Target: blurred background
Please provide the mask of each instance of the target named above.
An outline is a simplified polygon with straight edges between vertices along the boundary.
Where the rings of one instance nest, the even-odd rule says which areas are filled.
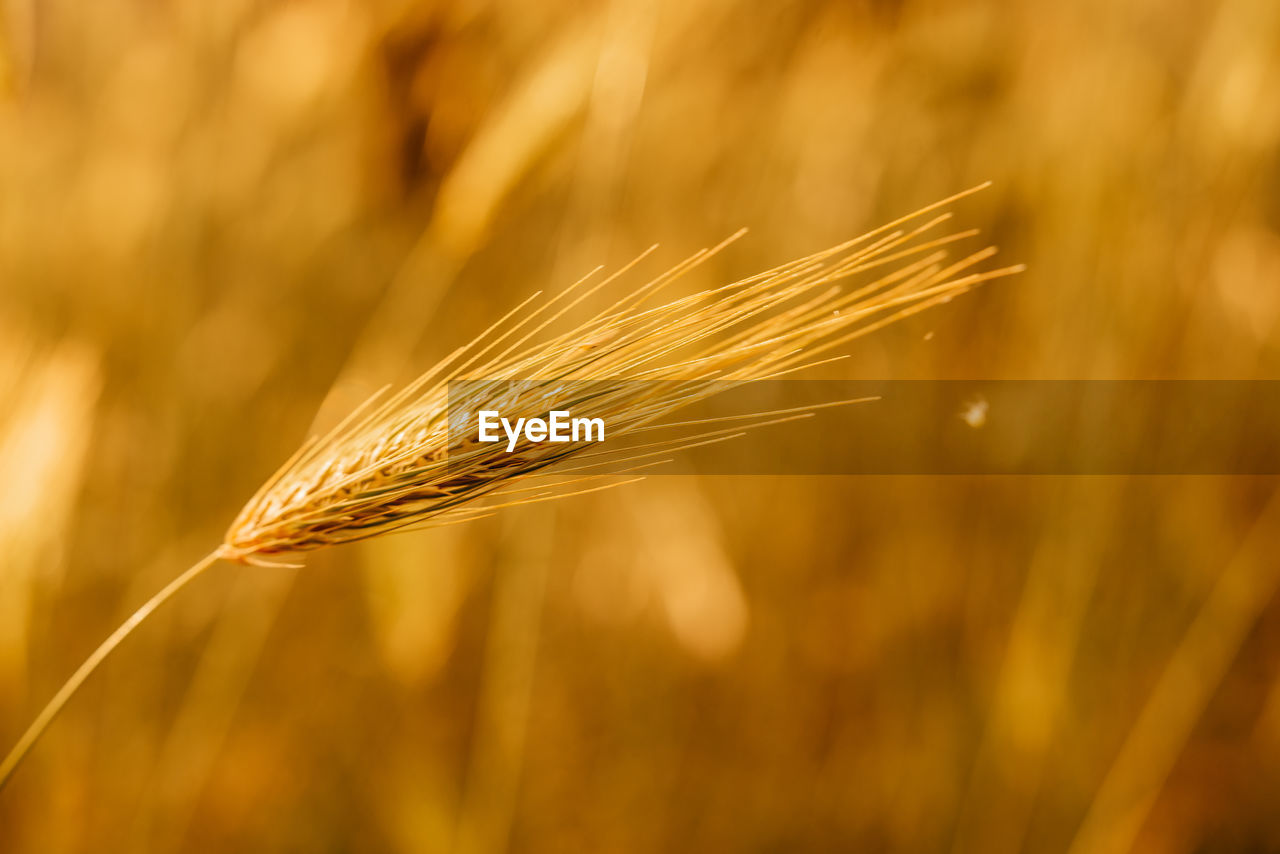
[[[826,376],[861,378],[1280,378],[1280,11],[1275,1],[1039,0],[541,0],[221,0],[5,0],[0,24],[0,683],[0,742],[5,750],[81,659],[138,604],[212,546],[242,504],[314,425],[331,422],[374,387],[412,377],[528,295],[661,243],[651,273],[747,225],[752,232],[683,285],[720,283],[831,245],[987,178],[996,183],[956,212],[1029,270],[854,344]],[[86,687],[0,796],[0,848],[7,852],[418,851],[1280,851],[1280,562],[1277,478],[659,477],[624,489],[514,510],[482,522],[313,554],[301,572],[220,565],[145,626]]]

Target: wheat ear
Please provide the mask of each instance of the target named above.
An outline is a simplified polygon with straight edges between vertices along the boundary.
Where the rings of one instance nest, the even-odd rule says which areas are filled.
[[[598,270],[537,306],[537,293],[401,392],[377,395],[325,436],[312,438],[247,502],[218,547],[151,598],[98,647],[53,697],[0,765],[0,788],[82,684],[139,624],[218,559],[262,566],[282,566],[280,557],[396,531],[472,520],[505,506],[559,498],[630,482],[593,483],[625,462],[643,469],[656,456],[741,434],[741,430],[812,415],[812,411],[762,413],[753,424],[716,425],[698,434],[596,454],[580,443],[561,445],[521,443],[512,451],[451,432],[450,411],[492,409],[529,414],[544,413],[565,396],[589,385],[594,413],[607,418],[614,435],[631,436],[662,426],[663,418],[682,407],[742,383],[785,375],[820,363],[817,356],[890,323],[951,299],[985,281],[1020,271],[1021,267],[975,270],[996,252],[991,246],[949,261],[949,245],[977,233],[930,234],[951,215],[926,216],[981,186],[922,209],[840,245],[740,281],[655,305],[652,298],[741,235],[699,252],[559,335],[547,330],[637,265],[653,248],[613,275],[596,281]],[[530,493],[524,483],[532,474],[569,473],[569,480]],[[452,400],[450,382],[468,381]]]

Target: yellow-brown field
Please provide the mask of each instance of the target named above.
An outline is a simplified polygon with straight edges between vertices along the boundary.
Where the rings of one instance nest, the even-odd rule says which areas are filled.
[[[827,0],[441,0],[5,0],[0,15],[0,745],[5,751],[73,669],[131,610],[218,542],[241,506],[315,425],[329,425],[382,384],[409,380],[536,290],[566,286],[600,263],[617,267],[657,241],[653,273],[747,226],[751,232],[678,286],[687,291],[733,280],[834,244],[989,178],[994,186],[955,205],[958,227],[975,226],[1026,270],[853,343],[821,375],[834,378],[1280,379],[1280,5],[1272,0]],[[1280,850],[1280,477],[694,477],[662,476],[612,491],[508,510],[489,520],[315,552],[301,571],[218,564],[136,633],[78,695],[0,794],[0,852],[647,852],[651,851],[1176,852]]]

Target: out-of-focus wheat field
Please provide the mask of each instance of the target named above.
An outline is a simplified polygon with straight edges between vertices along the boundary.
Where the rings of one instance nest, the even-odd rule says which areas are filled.
[[[239,507],[315,425],[329,424],[380,384],[408,380],[526,297],[661,242],[651,273],[747,225],[751,233],[681,287],[731,280],[827,246],[988,178],[995,185],[956,208],[1026,271],[853,344],[825,376],[868,378],[1280,378],[1280,5],[1270,0],[1170,3],[1147,0],[886,0],[759,3],[745,0],[345,0],[6,0],[0,57],[0,745],[5,750],[81,659],[138,604],[217,542]],[[1159,477],[665,477],[459,526],[315,553],[302,571],[219,565],[141,629],[79,695],[0,796],[0,848],[6,852],[425,851],[723,851],[1183,852],[1280,850],[1280,502],[1275,478]]]

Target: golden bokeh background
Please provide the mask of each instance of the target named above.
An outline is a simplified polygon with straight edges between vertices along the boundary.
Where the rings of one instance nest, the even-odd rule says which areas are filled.
[[[987,178],[995,185],[957,208],[1027,271],[857,343],[828,375],[867,378],[1280,378],[1280,5],[1271,0],[861,0],[440,0],[4,0],[0,44],[0,737],[5,749],[76,664],[134,607],[215,543],[241,504],[316,423],[329,423],[376,386],[412,377],[535,290],[567,284],[599,263],[618,264],[656,241],[667,264],[748,225],[751,234],[692,278],[688,288],[731,279],[832,244]],[[301,572],[219,566],[144,627],[73,702],[0,797],[0,849],[7,852],[350,851],[727,851],[1184,852],[1280,850],[1280,507],[1276,478],[659,477],[625,489],[514,510],[483,522],[316,553]]]

